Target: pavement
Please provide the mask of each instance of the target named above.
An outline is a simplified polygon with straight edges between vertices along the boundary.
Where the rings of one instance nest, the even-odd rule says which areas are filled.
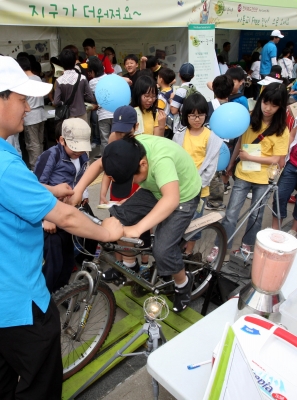
[[[80,400],[97,400],[101,399],[108,400],[117,400],[121,399],[130,400],[149,400],[153,399],[153,395],[151,381],[151,377],[146,370],[146,357],[142,355],[126,358],[114,368],[93,384],[85,391],[76,398]],[[100,218],[104,218],[109,216],[108,210],[100,210],[96,208],[99,202],[100,183],[89,187],[89,194],[90,204],[95,214]],[[292,220],[293,204],[288,204],[288,218],[283,221],[284,230],[288,231],[292,224]],[[271,210],[266,206],[265,208],[262,228],[271,227]],[[233,240],[233,249],[239,248],[246,224],[245,223]],[[160,385],[160,389],[159,400],[169,400],[176,399]],[[192,302],[190,306],[200,313],[204,299],[200,298],[194,302]],[[98,153],[100,148],[96,148],[91,152],[90,157],[91,161]],[[251,201],[247,198],[242,211],[243,212],[249,208]],[[117,311],[117,319],[123,318],[125,314],[122,310]],[[228,204],[231,190],[230,189],[228,195],[224,195],[224,204]],[[218,306],[215,304],[211,303],[208,309],[207,314]],[[272,207],[272,197],[268,202],[269,206]],[[234,180],[230,179],[231,187]],[[115,291],[118,288],[114,287]]]

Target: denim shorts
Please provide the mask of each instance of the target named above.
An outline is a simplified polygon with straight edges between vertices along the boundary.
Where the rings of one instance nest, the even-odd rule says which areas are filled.
[[[157,225],[155,232],[155,239],[153,249],[153,255],[155,259],[159,275],[163,276],[175,274],[181,271],[184,267],[181,250],[179,245],[183,236],[184,232],[190,223],[199,202],[200,195],[198,195],[187,202],[181,203],[178,206],[168,217]],[[114,206],[110,208],[110,214],[120,220],[123,225],[129,226],[136,224],[151,211],[158,201],[150,191],[144,189],[140,189],[135,193],[126,201],[120,206]]]

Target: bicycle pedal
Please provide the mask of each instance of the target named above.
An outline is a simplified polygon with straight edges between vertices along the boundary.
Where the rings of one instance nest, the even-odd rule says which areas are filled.
[[[126,285],[124,284],[128,281],[127,280],[125,276],[122,277],[117,279],[112,282],[113,284],[117,286],[124,285]]]

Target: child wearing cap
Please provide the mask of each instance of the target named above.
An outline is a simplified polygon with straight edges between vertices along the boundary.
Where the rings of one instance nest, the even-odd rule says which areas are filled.
[[[71,200],[72,204],[76,204],[81,197],[83,189],[103,170],[113,181],[112,193],[117,197],[127,197],[131,190],[132,182],[139,184],[140,189],[120,206],[114,206],[109,209],[110,213],[124,225],[124,237],[138,237],[148,235],[149,230],[156,225],[153,253],[160,276],[173,276],[175,283],[175,295],[173,310],[179,312],[185,309],[190,302],[193,280],[191,273],[186,274],[181,251],[178,244],[191,220],[199,202],[201,187],[201,178],[191,157],[181,146],[164,138],[148,135],[138,135],[134,137],[126,136],[122,139],[114,141],[107,146],[102,158],[92,164],[75,189],[75,194]],[[113,218],[103,220],[106,226],[113,222]]]
[[[116,140],[119,140],[126,136],[134,136],[138,126],[136,110],[130,106],[122,106],[115,110],[112,128],[112,134],[110,135],[109,142],[110,143]],[[104,174],[101,185],[100,198],[100,204],[108,203],[107,196],[108,189],[110,189],[110,201],[122,201],[132,196],[138,189],[139,185],[135,183],[132,184],[130,193],[125,197],[116,197],[113,193],[113,187],[111,178]],[[136,272],[140,272],[145,277],[149,275],[148,266],[149,257],[146,255],[141,255],[141,265],[139,266],[137,258],[123,258],[119,253],[115,253],[117,261],[123,261],[124,265],[131,268]],[[111,282],[116,279],[117,279],[118,275],[116,271],[112,270],[109,275],[103,274],[103,279],[107,282]],[[149,246],[151,243],[145,243]]]
[[[191,83],[190,83],[194,76],[195,72],[194,66],[190,63],[184,63],[180,68],[179,72],[179,76],[182,82],[182,84],[176,91],[171,103],[171,111],[173,115],[178,114],[179,111],[181,111],[180,109],[186,96],[188,87],[192,85]]]
[[[47,185],[52,186],[65,182],[73,188],[77,183],[85,172],[88,161],[87,151],[91,151],[90,137],[91,131],[89,125],[83,120],[79,118],[71,118],[57,124],[57,130],[60,130],[60,137],[57,145],[50,148],[41,154],[37,160],[34,172],[40,183]],[[44,260],[43,271],[48,289],[51,294],[68,283],[72,271],[75,264],[74,255],[74,248],[72,240],[72,235],[64,230],[59,228],[53,223],[43,220],[44,240]],[[83,195],[83,203],[88,202],[88,193],[86,189]]]
[[[176,91],[171,101],[170,108],[171,113],[175,116],[173,126],[173,133],[177,133],[178,129],[183,128],[180,121],[180,115],[182,107],[184,100],[187,96],[188,91],[193,87],[193,91],[197,91],[191,81],[193,79],[195,72],[194,66],[190,63],[184,63],[180,68],[179,72],[179,76],[182,82],[182,84]]]

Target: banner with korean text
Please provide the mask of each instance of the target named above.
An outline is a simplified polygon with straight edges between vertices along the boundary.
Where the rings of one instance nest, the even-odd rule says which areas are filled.
[[[147,1],[131,0],[127,1],[121,0],[98,1],[94,0],[56,0],[56,2],[44,0],[0,0],[0,25],[26,25],[67,27],[65,26],[78,27],[178,27],[185,27],[193,20],[199,23],[200,16],[200,12],[203,2],[195,0],[180,1],[166,0],[153,0]]]
[[[195,75],[191,82],[195,85],[198,91],[203,94],[207,101],[213,100],[213,92],[207,88],[206,83],[214,80],[215,74],[215,53],[214,49],[215,43],[215,25],[211,24],[199,24],[195,25],[193,24],[188,26],[188,46],[189,62],[193,64],[195,69]]]
[[[211,24],[215,24],[216,28],[235,29],[264,30],[273,30],[277,29],[282,30],[296,30],[297,22],[296,1],[291,0],[289,3],[291,5],[286,7],[281,1],[275,2],[271,1],[269,5],[261,5],[261,4],[261,0],[258,1],[259,4],[254,4],[237,1],[213,0],[206,0],[209,4],[207,8],[208,13],[207,22]],[[275,6],[270,5],[275,3]],[[262,1],[262,3],[268,3],[263,1]]]

